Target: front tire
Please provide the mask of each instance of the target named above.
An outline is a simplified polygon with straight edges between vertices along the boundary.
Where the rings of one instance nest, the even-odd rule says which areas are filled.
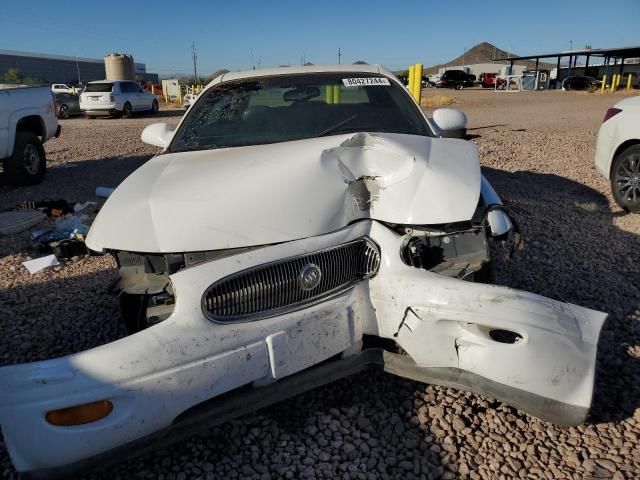
[[[18,131],[16,134],[16,139],[12,156],[5,160],[4,166],[6,179],[10,184],[22,186],[38,184],[42,182],[46,169],[46,158],[44,149],[42,143],[38,137],[32,132]]]
[[[462,84],[459,84],[455,86],[455,89],[458,90],[463,90],[463,88],[464,88]]]
[[[151,109],[151,113],[153,114],[157,114],[159,110],[159,106],[157,100],[153,100]]]
[[[640,143],[627,148],[614,159],[611,170],[611,182],[612,194],[616,203],[627,212],[636,213],[640,213]]]
[[[132,118],[133,114],[132,107],[130,103],[128,102],[126,102],[123,107],[123,109],[122,116],[125,118]]]
[[[68,106],[64,104],[60,106],[59,113],[59,118],[64,119],[68,119],[70,115],[70,111]]]

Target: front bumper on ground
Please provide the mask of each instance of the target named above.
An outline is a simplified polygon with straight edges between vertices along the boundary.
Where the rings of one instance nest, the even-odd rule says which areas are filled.
[[[606,314],[502,287],[474,284],[406,266],[399,258],[402,236],[373,221],[362,221],[335,233],[267,247],[189,268],[170,276],[176,295],[175,311],[167,320],[136,334],[97,348],[58,359],[0,368],[0,422],[11,458],[18,470],[36,475],[67,474],[70,468],[83,467],[117,452],[148,444],[143,438],[159,432],[192,432],[188,426],[195,419],[225,419],[300,392],[374,364],[387,371],[413,379],[467,389],[502,399],[525,411],[565,426],[580,423],[586,417],[592,396],[598,335]],[[318,304],[254,322],[219,324],[207,320],[201,310],[202,293],[214,282],[240,270],[345,243],[364,236],[373,239],[381,249],[381,266],[376,276]],[[71,427],[56,427],[46,422],[45,412],[100,400],[111,400],[114,412],[97,422]],[[402,356],[380,351],[361,350],[365,334],[394,340],[408,355]],[[231,398],[242,398],[234,404],[224,404]],[[504,339],[495,332],[511,332]],[[214,397],[233,391],[218,401]],[[252,384],[256,389],[239,390]]]

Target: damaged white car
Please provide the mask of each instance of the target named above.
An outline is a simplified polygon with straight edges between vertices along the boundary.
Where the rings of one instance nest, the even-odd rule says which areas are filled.
[[[162,441],[194,433],[196,427],[228,419],[372,366],[406,378],[475,391],[502,400],[525,412],[563,426],[583,423],[592,399],[598,337],[606,314],[525,292],[485,284],[491,279],[490,239],[501,241],[512,234],[513,224],[492,187],[482,175],[476,150],[471,142],[443,137],[466,128],[463,113],[441,110],[429,120],[405,88],[389,71],[370,65],[328,67],[317,66],[223,74],[207,86],[173,132],[167,124],[149,125],[141,139],[164,150],[128,177],[109,198],[94,222],[86,242],[92,250],[112,253],[119,265],[122,314],[130,335],[112,343],[58,359],[0,368],[0,424],[15,468],[31,477],[58,476],[143,449]]]

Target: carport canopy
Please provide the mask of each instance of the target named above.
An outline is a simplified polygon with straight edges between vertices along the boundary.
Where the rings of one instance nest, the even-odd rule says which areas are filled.
[[[617,73],[622,74],[624,70],[624,60],[630,58],[636,58],[640,57],[640,46],[633,46],[631,47],[625,47],[601,49],[594,49],[588,48],[564,51],[555,53],[539,54],[523,56],[514,56],[494,58],[493,61],[509,61],[512,70],[514,62],[521,60],[536,60],[536,70],[538,70],[539,59],[557,58],[557,70],[559,71],[561,67],[561,59],[565,57],[569,57],[569,68],[571,73],[577,67],[577,59],[582,56],[586,57],[585,69],[589,67],[589,62],[592,57],[602,58],[606,71],[612,66],[614,70],[617,65],[619,70]]]

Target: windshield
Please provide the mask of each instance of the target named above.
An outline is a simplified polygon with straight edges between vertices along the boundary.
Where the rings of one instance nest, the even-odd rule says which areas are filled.
[[[224,83],[204,93],[192,107],[175,135],[169,150],[173,152],[265,144],[364,131],[408,134],[425,136],[430,135],[426,122],[406,90],[383,76],[374,74],[330,73],[326,74],[282,75]]]
[[[91,83],[87,85],[84,91],[87,92],[97,92],[108,93],[112,92],[113,84],[114,83],[108,83],[104,82],[106,83]]]

